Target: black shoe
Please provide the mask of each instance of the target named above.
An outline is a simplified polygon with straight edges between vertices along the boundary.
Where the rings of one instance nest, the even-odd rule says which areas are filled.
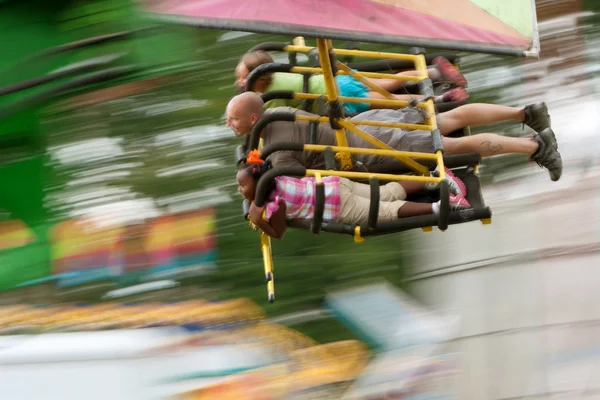
[[[528,105],[524,107],[525,119],[523,123],[531,128],[535,131],[541,134],[545,130],[551,128],[551,120],[547,108],[546,104],[542,102]],[[556,141],[554,141],[554,145],[557,150],[558,147]]]
[[[557,150],[555,134],[549,127],[540,133],[534,136],[534,140],[538,143],[538,150],[531,157],[532,160],[536,162],[541,167],[548,169],[552,181],[558,181],[562,174],[562,169],[563,165],[561,155]]]

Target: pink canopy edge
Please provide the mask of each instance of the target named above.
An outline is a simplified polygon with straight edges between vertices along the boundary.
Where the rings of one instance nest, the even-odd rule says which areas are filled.
[[[352,33],[371,33],[377,35],[472,43],[511,46],[525,49],[529,47],[529,42],[521,38],[513,37],[411,11],[366,0],[249,0],[244,1],[234,0],[170,0],[162,2],[157,6],[151,7],[150,12],[182,17],[192,18],[256,23],[302,26],[317,30]]]

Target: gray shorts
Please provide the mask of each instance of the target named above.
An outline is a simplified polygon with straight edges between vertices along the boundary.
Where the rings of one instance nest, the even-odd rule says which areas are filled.
[[[423,131],[414,131],[412,132],[406,132],[399,142],[399,145],[395,147],[397,150],[414,152],[433,153],[433,141],[431,132]]]
[[[414,152],[433,153],[433,139],[430,131],[414,130],[415,131],[396,128],[392,128],[371,126],[358,126],[363,130],[394,149],[401,151]],[[400,122],[414,124],[422,124],[424,120],[422,113],[415,109],[407,108],[399,110],[377,109],[360,114],[352,119],[359,120],[371,120],[391,122]],[[373,155],[364,155],[354,154],[352,158],[366,165],[372,164],[387,163],[395,158]],[[376,147],[355,135],[347,135],[350,147],[375,148]]]

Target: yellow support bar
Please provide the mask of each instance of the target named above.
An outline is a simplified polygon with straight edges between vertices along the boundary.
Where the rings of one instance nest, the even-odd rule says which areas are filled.
[[[395,149],[388,145],[382,142],[355,126],[351,123],[345,120],[339,120],[338,123],[343,127],[354,133],[368,142],[373,145],[382,149],[386,149],[388,150],[395,151]],[[428,174],[429,171],[428,168],[407,157],[403,155],[392,154],[391,155],[410,168],[413,172],[417,174],[422,175]]]
[[[371,51],[356,50],[342,49],[333,49],[334,55],[349,55],[360,56],[369,58],[384,59],[393,59],[409,61],[416,62],[417,58],[423,55],[413,55],[392,53]],[[307,53],[314,49],[314,47],[306,46],[297,46],[289,45],[284,47],[283,51],[292,52],[303,53]]]
[[[427,68],[425,56],[421,54],[418,55],[415,55],[413,60],[415,64],[415,70],[421,73],[421,78],[425,79],[428,78]]]
[[[393,106],[396,108],[408,107],[412,105],[408,101],[385,99],[361,98],[341,96],[338,96],[337,99],[344,102],[357,103],[367,103],[372,105],[376,105]],[[316,100],[324,96],[317,94],[313,94],[298,92],[294,93],[294,99],[301,99]],[[421,108],[427,110],[426,102],[420,102],[416,104],[416,107]]]
[[[428,117],[426,121],[426,124],[432,127],[432,131],[438,130],[437,121],[435,111],[435,107],[432,98],[429,98],[425,103],[427,113]],[[425,78],[428,76],[427,72],[427,68],[426,61],[424,55],[420,54],[415,61],[415,69],[420,72],[421,76]],[[445,171],[444,167],[443,154],[441,150],[436,152],[439,177],[443,180],[445,177]]]
[[[365,241],[364,237],[362,237],[360,230],[360,226],[356,226],[354,230],[354,242],[356,243],[360,243]]]
[[[417,124],[399,123],[392,123],[373,121],[358,120],[352,119],[351,122],[356,126],[364,125],[365,126],[377,126],[395,128],[401,128],[409,130],[423,130],[430,131],[434,128],[428,125]]]
[[[322,177],[320,173],[316,173],[315,176],[316,180],[316,184],[318,184],[322,183]]]
[[[373,83],[364,77],[360,74],[354,71],[342,63],[337,60],[336,65],[341,71],[339,72],[344,72],[348,74],[356,79],[372,90],[376,92],[389,99],[395,99],[394,95],[393,95],[383,88]]]
[[[304,37],[300,36],[296,36],[292,41],[293,45],[296,46],[305,46],[305,41]]]
[[[376,126],[394,128],[399,128],[411,130],[424,130],[431,131],[433,127],[426,125],[419,124],[397,123],[392,123],[388,122],[376,121],[359,120],[351,119],[350,122],[356,126]],[[304,115],[296,115],[296,120],[312,121],[317,122],[329,122],[329,117],[316,117]]]
[[[325,39],[317,38],[317,45],[326,88],[327,96],[329,102],[334,103],[338,101],[338,95],[339,97],[338,88],[333,73],[329,56],[329,42]],[[344,170],[348,170],[352,169],[352,161],[349,153],[345,152],[337,154],[340,160],[341,168]],[[340,127],[340,129],[336,129],[336,141],[339,146],[348,147],[344,129]]]
[[[306,176],[316,176],[318,173],[322,176],[337,176],[352,179],[369,179],[373,177],[381,180],[390,181],[405,181],[429,183],[429,182],[438,183],[442,181],[443,178],[427,176],[403,175],[399,175],[379,173],[358,172],[348,171],[338,171],[322,170],[306,169]]]
[[[366,77],[370,78],[387,79],[393,79],[401,81],[410,82],[417,82],[421,81],[426,78],[418,76],[400,75],[385,73],[370,72],[366,72],[360,71],[360,75]],[[322,68],[316,67],[306,67],[296,66],[291,68],[290,73],[301,73],[322,74],[323,72]],[[344,70],[337,73],[347,75],[353,75],[349,72]],[[351,70],[354,74],[355,72]]]
[[[337,97],[340,101],[354,103],[367,103],[372,105],[393,106],[397,108],[407,107],[411,106],[410,102],[401,100],[381,99],[365,98],[361,98],[342,96]],[[323,96],[316,94],[300,93],[296,92],[294,95],[294,98],[301,99],[308,99],[315,100]],[[415,105],[419,108],[427,109],[425,102],[420,102]]]
[[[424,159],[437,160],[437,154],[431,153],[411,152],[395,150],[377,149],[347,147],[322,145],[304,144],[304,151],[314,151],[321,152],[328,148],[335,152],[346,151],[350,153],[376,155],[391,156],[389,157],[397,156],[401,156],[418,159]]]
[[[443,155],[442,151],[438,151],[435,153],[437,157],[437,163],[439,176],[440,180],[444,180],[445,178],[445,170],[444,166]]]
[[[271,247],[270,237],[262,231],[260,235],[261,243],[261,249],[263,256],[264,267],[265,273],[265,277],[270,277],[267,284],[268,296],[269,301],[274,301],[274,280],[273,265]]]
[[[325,39],[317,39],[318,49],[320,61],[322,68],[320,68],[324,76],[324,81],[326,88],[327,97],[329,102],[335,102],[338,98],[339,94],[338,90],[333,73],[330,61],[329,54],[329,49],[327,43]]]

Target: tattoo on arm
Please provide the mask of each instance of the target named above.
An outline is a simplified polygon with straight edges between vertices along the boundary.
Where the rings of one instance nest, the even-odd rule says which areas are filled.
[[[493,155],[495,155],[499,153],[503,150],[503,146],[499,144],[495,145],[490,141],[484,141],[479,145],[486,147],[489,152]]]

